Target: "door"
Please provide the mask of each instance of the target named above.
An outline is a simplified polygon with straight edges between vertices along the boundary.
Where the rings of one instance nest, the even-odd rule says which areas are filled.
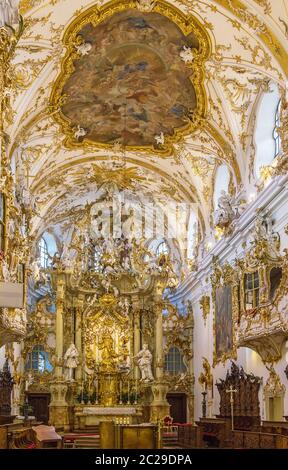
[[[44,424],[48,424],[49,418],[49,412],[50,394],[48,393],[28,393],[28,401],[29,405],[33,408],[33,416],[35,416],[37,420],[38,421],[43,423]]]
[[[171,393],[167,394],[167,401],[169,402],[170,406],[170,415],[173,419],[173,423],[183,423],[187,422],[187,398],[185,393]]]

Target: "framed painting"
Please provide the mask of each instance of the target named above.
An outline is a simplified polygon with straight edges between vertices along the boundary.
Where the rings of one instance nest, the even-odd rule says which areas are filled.
[[[216,287],[215,292],[215,307],[214,330],[214,362],[224,361],[229,358],[234,356],[233,331],[233,304],[232,285],[225,285]]]

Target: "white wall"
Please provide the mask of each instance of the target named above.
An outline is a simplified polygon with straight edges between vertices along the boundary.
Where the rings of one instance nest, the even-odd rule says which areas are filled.
[[[236,256],[236,250],[239,254],[244,251],[242,245],[251,235],[251,230],[255,216],[258,207],[265,208],[270,212],[274,223],[274,230],[280,232],[281,242],[281,250],[288,247],[288,235],[283,231],[288,222],[288,176],[276,178],[258,197],[258,201],[256,201],[249,206],[239,220],[239,228],[230,239],[222,240],[213,248],[212,252],[203,259],[196,275],[192,273],[179,288],[173,300],[177,302],[190,299],[193,305],[194,317],[194,362],[195,384],[195,420],[202,416],[201,395],[202,390],[198,380],[199,376],[202,371],[202,358],[206,357],[212,365],[213,361],[214,339],[213,330],[213,311],[211,299],[211,310],[205,325],[199,303],[199,299],[204,295],[211,294],[210,278],[212,255],[218,255],[222,264],[232,261]],[[258,354],[249,348],[238,348],[236,364],[243,366],[246,373],[251,373],[264,378],[264,386],[268,378],[269,373]],[[214,382],[221,378],[225,378],[227,370],[230,369],[231,362],[227,360],[225,364],[219,364],[213,369],[214,385],[214,414],[219,414],[219,394]],[[287,365],[288,353],[288,341],[283,350],[282,358],[274,367],[286,389],[288,388],[288,382],[284,371]],[[288,389],[285,393],[284,408],[284,415],[288,415]],[[260,396],[261,402],[260,406],[262,418],[265,419],[264,404],[262,400],[262,386]],[[288,320],[288,305],[287,307],[287,322]]]
[[[256,178],[260,178],[260,172],[261,166],[266,166],[271,164],[275,156],[275,141],[273,137],[273,132],[275,128],[275,117],[280,98],[279,90],[276,84],[272,84],[270,87],[271,92],[264,94],[261,101],[258,111],[257,116],[255,132],[255,144],[256,148],[255,171]]]

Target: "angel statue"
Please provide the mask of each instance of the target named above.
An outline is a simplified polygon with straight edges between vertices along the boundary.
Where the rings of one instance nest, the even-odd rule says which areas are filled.
[[[0,27],[3,27],[7,25],[12,26],[10,25],[17,24],[19,21],[19,4],[20,0],[1,0],[0,5]]]
[[[244,207],[243,201],[238,201],[236,197],[231,196],[222,189],[218,202],[218,209],[215,211],[214,216],[215,225],[223,229],[228,227],[232,222],[239,218],[243,211]]]
[[[77,368],[79,364],[79,355],[78,351],[76,347],[73,343],[71,343],[64,356],[64,362],[65,366],[68,371],[68,380],[72,381],[73,379],[73,369]]]

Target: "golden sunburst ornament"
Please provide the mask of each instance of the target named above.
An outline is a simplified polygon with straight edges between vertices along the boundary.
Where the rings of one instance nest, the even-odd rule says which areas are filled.
[[[129,189],[134,188],[136,183],[140,182],[145,180],[145,178],[139,175],[139,170],[137,167],[121,168],[107,168],[107,167],[94,164],[91,169],[91,181],[101,185],[107,183],[111,184],[115,184],[120,189]]]

